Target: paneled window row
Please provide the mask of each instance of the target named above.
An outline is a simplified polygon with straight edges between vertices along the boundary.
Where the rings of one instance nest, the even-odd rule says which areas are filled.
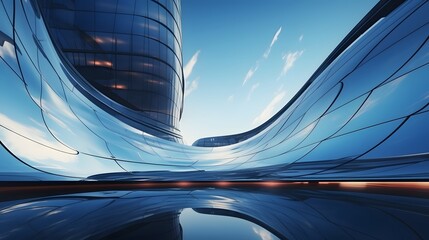
[[[158,95],[167,97],[173,95],[172,93],[174,84],[170,82],[165,81],[165,79],[161,79],[150,75],[144,74],[132,73],[134,72],[116,71],[116,79],[114,79],[114,83],[109,87],[113,88],[122,89],[131,89],[139,91],[148,91]]]
[[[106,67],[126,69],[126,63],[130,63],[132,60],[133,70],[146,69],[152,73],[157,74],[164,72],[171,76],[171,71],[172,69],[180,80],[182,75],[182,67],[177,57],[171,49],[160,43],[152,39],[145,38],[140,36],[132,36],[132,40],[129,41],[130,35],[117,35],[111,38],[106,34],[97,33],[96,41],[102,42],[111,40],[115,42],[115,44],[102,44],[101,46],[92,48],[85,41],[79,40],[82,38],[77,38],[73,33],[67,30],[61,30],[58,34],[61,45],[65,52],[76,52],[76,50],[87,55],[73,55],[73,63],[80,65],[85,65],[85,63],[90,63],[102,65]],[[118,54],[120,59],[116,59],[113,57],[105,58],[107,57],[98,58],[95,54],[93,49],[99,49],[105,52],[113,52],[131,53],[130,55],[126,54]],[[144,57],[137,57],[131,60],[125,57],[127,56],[138,55],[136,54],[148,55],[154,58]],[[105,54],[103,55],[116,56],[113,54]],[[132,41],[132,46],[128,43],[125,42]],[[85,53],[86,49],[89,53]],[[102,62],[95,62],[97,61],[104,61]],[[118,60],[124,60],[122,62]]]
[[[81,31],[85,31],[90,34],[96,30],[101,33],[112,33],[137,34],[147,36],[159,40],[172,48],[174,52],[181,52],[180,39],[180,33],[178,32],[174,33],[158,22],[144,17],[120,14],[83,12],[76,12],[68,11],[64,12],[60,11],[52,11],[56,16],[53,17],[53,28],[66,29],[72,29],[77,31],[77,34],[86,34]],[[109,43],[109,41],[105,41],[104,44]],[[179,55],[179,60],[182,58]],[[110,41],[111,44],[114,41]]]
[[[132,33],[138,35],[147,36],[158,40],[166,44],[176,52],[181,52],[181,47],[179,37],[181,36],[176,33],[172,32],[161,24],[150,19],[143,17],[135,16],[133,24]],[[124,33],[126,32],[121,32]]]
[[[61,46],[66,50],[81,49],[88,50],[99,49],[105,51],[113,51],[134,54],[140,54],[149,55],[164,60],[177,69],[181,68],[182,59],[181,52],[176,41],[172,49],[164,43],[152,38],[137,35],[108,33],[94,32],[89,32],[89,33],[70,30],[58,30],[58,38],[59,36]],[[79,37],[83,35],[87,36],[85,38]],[[85,41],[81,39],[86,39]]]
[[[96,30],[97,32],[114,33],[114,32],[128,34],[132,33],[151,37],[159,40],[166,44],[178,52],[181,47],[181,32],[176,28],[168,28],[159,22],[146,17],[111,13],[98,13],[77,11],[77,12],[66,10],[58,10],[50,12],[52,16],[50,16],[52,24],[51,28],[69,29],[73,29],[79,32],[84,31],[89,32],[93,32]]]
[[[166,8],[175,18],[175,19],[180,20],[181,17],[179,16],[181,15],[180,12],[181,12],[177,4],[177,2],[175,2],[172,0],[153,0],[151,1],[156,1]]]
[[[98,83],[106,87],[126,89],[146,90],[150,90],[159,94],[168,96],[174,94],[173,89],[181,92],[181,85],[178,77],[162,77],[158,75],[143,72],[114,70],[109,68],[111,62],[104,56],[99,56],[98,60],[91,60],[79,58],[80,57],[75,58],[75,56],[83,55],[78,53],[68,53],[68,57],[75,60],[74,64],[79,70],[84,71],[84,75],[91,81],[96,79],[102,81]],[[88,73],[86,73],[85,68],[87,68]],[[83,63],[85,64],[78,64]]]
[[[133,41],[133,53],[137,54],[148,55],[154,58],[159,59],[165,61],[169,66],[177,72],[177,76],[181,78],[182,74],[182,67],[181,63],[177,57],[171,49],[160,43],[154,40],[137,36],[133,36],[134,40]]]
[[[92,67],[98,67],[115,71],[119,71],[130,72],[130,75],[136,78],[141,78],[141,76],[151,76],[151,78],[155,78],[164,79],[164,81],[177,82],[177,88],[181,89],[182,80],[171,67],[164,63],[150,58],[144,57],[121,55],[100,54],[67,52],[66,55],[73,65],[83,67],[81,66]]]
[[[135,107],[141,111],[142,111],[142,114],[147,116],[155,120],[161,121],[163,123],[168,124],[177,123],[173,117],[172,114],[173,111],[165,112],[162,111],[162,106],[166,106],[166,104],[158,99],[158,101],[155,101],[152,99],[143,100],[139,97],[143,95],[138,93],[134,94],[128,93],[125,91],[116,90],[118,91],[117,92],[113,94],[118,94],[117,97],[125,99],[127,99],[128,102],[131,98],[133,103],[137,103]],[[167,101],[167,107],[169,103]]]
[[[138,2],[135,13],[137,15],[146,16],[160,22],[165,25],[175,33],[181,34],[181,28],[180,15],[178,11],[174,7],[172,11],[168,11],[162,6],[157,2],[148,0],[146,6],[145,1]]]
[[[179,77],[172,67],[165,63],[161,61],[149,57],[145,57],[129,55],[96,54],[92,53],[70,52],[66,52],[66,54],[69,59],[74,65],[81,66],[87,66],[104,67],[109,68],[114,70],[127,71],[137,72],[142,73],[146,73],[157,76],[167,79],[177,79],[177,81],[180,81]]]
[[[133,103],[135,103],[137,107],[144,111],[151,111],[158,112],[166,114],[173,114],[173,101],[167,97],[158,95],[149,91],[140,91],[125,89],[112,89],[111,91],[117,95],[123,98],[128,100]]]
[[[54,19],[52,27],[55,27],[59,25],[71,26],[74,24],[84,30],[92,31],[95,28],[101,31],[112,31],[115,24],[120,28],[128,28],[122,23],[126,23],[130,26],[134,14],[137,16],[150,18],[161,24],[166,26],[169,30],[175,34],[179,42],[181,42],[181,30],[180,15],[176,10],[170,11],[166,8],[162,6],[157,2],[149,0],[139,0],[135,3],[131,0],[131,3],[125,3],[130,0],[125,0],[125,2],[119,1],[117,5],[115,1],[96,1],[95,7],[89,1],[88,3],[76,2],[76,7],[69,6],[62,4],[49,6],[55,10],[50,12],[51,15],[47,17]],[[172,4],[167,4],[168,6]]]

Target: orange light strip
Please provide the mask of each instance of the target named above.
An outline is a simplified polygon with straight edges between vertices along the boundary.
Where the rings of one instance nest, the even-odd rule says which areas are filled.
[[[112,62],[108,61],[95,60],[91,61],[93,60],[87,62],[89,63],[87,64],[92,65],[104,67],[108,67],[111,68],[113,66]]]
[[[342,189],[390,189],[397,189],[413,191],[420,190],[429,191],[429,182],[365,182],[353,181],[331,182],[299,182],[277,181],[207,181],[201,182],[193,181],[145,182],[137,182],[62,182],[30,183],[26,185],[26,183],[12,184],[11,183],[0,185],[0,192],[13,192],[56,191],[101,191],[111,189],[130,189],[173,188],[204,188],[208,187],[223,188],[275,188],[290,187],[319,188],[332,187]]]

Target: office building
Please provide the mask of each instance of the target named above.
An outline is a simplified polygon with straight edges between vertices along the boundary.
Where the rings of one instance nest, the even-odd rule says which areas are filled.
[[[0,155],[2,159],[0,166],[2,179],[35,180],[66,179],[117,180],[132,179],[159,180],[344,180],[428,179],[429,173],[429,96],[429,41],[429,3],[422,1],[380,1],[344,39],[291,101],[277,114],[262,126],[241,136],[227,136],[195,144],[204,147],[188,146],[156,137],[138,124],[129,110],[133,108],[145,115],[147,102],[139,98],[133,98],[134,75],[152,76],[172,87],[170,91],[154,94],[149,98],[166,99],[169,111],[157,114],[153,119],[173,126],[180,117],[182,97],[180,42],[180,29],[170,29],[169,19],[159,19],[173,8],[180,10],[180,3],[175,1],[163,6],[163,2],[147,1],[149,7],[156,5],[159,15],[146,17],[130,9],[122,9],[118,3],[103,14],[117,17],[117,24],[102,32],[96,29],[101,6],[91,5],[89,1],[82,1],[83,5],[51,5],[47,5],[48,15],[63,12],[64,22],[51,23],[49,19],[59,19],[53,15],[45,21],[35,1],[2,1],[0,8],[0,65],[3,86],[0,90]],[[143,68],[132,69],[134,64],[144,65],[148,59],[152,65],[162,65],[164,57],[139,55],[140,47],[134,48],[134,42],[120,53],[120,42],[125,36],[142,40],[136,44],[151,42],[157,46],[146,48],[149,52],[157,48],[156,55],[170,48],[178,65],[161,67],[177,73],[173,81],[165,80],[162,71],[150,73]],[[146,24],[156,23],[155,28],[166,26],[167,43],[152,36],[133,32],[135,26],[121,25],[130,15]],[[98,90],[118,103],[125,100],[134,107],[114,108],[95,92],[87,90],[86,82],[90,82]],[[94,19],[94,25],[87,25],[89,20],[78,24],[89,29],[82,32],[71,27],[67,21],[73,18],[78,22],[85,17],[76,18],[82,11],[86,17]],[[81,38],[81,45],[74,49],[65,41],[72,37]],[[180,27],[180,20],[172,13],[173,26]],[[118,76],[124,74],[133,79],[119,77],[107,80],[106,75]],[[108,55],[103,47],[116,48]],[[72,35],[61,41],[63,31]],[[170,44],[168,36],[172,36],[177,48]],[[168,64],[172,54],[165,53]],[[127,86],[127,90],[118,88],[119,84]],[[145,93],[149,88],[136,88]],[[99,1],[107,5],[111,1]],[[55,44],[62,46],[60,51]]]
[[[180,132],[178,126],[183,109],[184,85],[182,66],[180,1],[171,0],[167,1],[136,0],[126,1],[111,0],[107,1],[84,0],[76,1],[44,0],[39,2],[40,9],[53,41],[65,57],[73,66],[90,84],[85,90],[91,92],[99,91],[100,106],[106,105],[119,112],[134,116],[135,121],[140,122],[144,130],[164,138],[174,140],[180,140]]]

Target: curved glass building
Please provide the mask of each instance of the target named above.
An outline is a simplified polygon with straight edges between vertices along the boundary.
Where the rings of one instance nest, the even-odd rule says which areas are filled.
[[[97,96],[101,102],[120,112],[126,111],[145,126],[140,128],[145,130],[149,128],[152,134],[168,139],[177,140],[181,138],[177,127],[182,114],[184,91],[184,82],[182,68],[180,1],[174,0],[155,1],[151,0],[129,0],[125,1],[115,0],[102,1],[90,0],[67,1],[53,0],[43,0],[39,1],[45,22],[54,41],[66,58],[91,85],[86,87],[86,91],[92,92],[97,91],[103,94]],[[103,95],[109,98],[104,100]]]
[[[184,180],[188,181],[265,180],[312,181],[331,180],[416,180],[429,179],[429,14],[429,1],[380,1],[343,40],[291,101],[274,117],[258,128],[242,135],[228,136],[201,142],[204,147],[188,146],[154,136],[154,130],[164,136],[172,132],[158,126],[172,124],[180,118],[183,90],[180,55],[180,36],[180,21],[168,21],[180,18],[171,9],[180,10],[179,2],[131,1],[135,5],[146,2],[145,8],[122,9],[124,1],[66,1],[45,3],[47,14],[59,15],[44,18],[35,1],[18,0],[12,1],[0,0],[0,71],[3,86],[0,91],[0,180],[150,180],[161,181]],[[161,99],[168,99],[173,105],[170,112],[152,111],[162,117],[147,118],[156,122],[150,125],[137,116],[147,115],[144,106],[149,101],[161,109]],[[158,79],[158,83],[150,82],[134,91],[152,94],[150,100],[133,99],[133,84],[139,80],[146,81]],[[159,65],[174,72],[170,82],[161,75],[167,72],[149,71]],[[166,32],[167,44],[152,34],[150,26]],[[96,25],[101,21],[114,21],[109,30],[104,24]],[[124,74],[132,79],[127,82],[119,82],[127,78],[109,78]],[[132,26],[122,24],[122,18],[132,18]],[[75,48],[66,44],[70,38],[79,43]],[[118,101],[125,101],[135,108],[119,106]],[[133,45],[142,43],[148,53]],[[122,100],[109,101],[108,94]],[[57,48],[55,42],[63,42],[62,50]],[[135,32],[137,25],[143,28],[143,33]],[[92,78],[90,87],[84,76]],[[147,16],[136,11],[146,9]],[[171,20],[159,17],[171,14]],[[132,43],[120,42],[128,37]],[[89,27],[85,31],[75,26]]]

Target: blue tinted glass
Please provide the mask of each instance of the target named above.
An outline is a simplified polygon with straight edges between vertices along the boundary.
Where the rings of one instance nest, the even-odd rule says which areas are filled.
[[[282,142],[283,140],[289,136],[296,127],[300,121],[302,119],[298,119],[298,120],[291,124],[286,127],[283,125],[282,127],[274,137],[273,139],[269,141],[266,147],[266,148],[270,148],[273,146],[275,146]]]
[[[115,38],[116,47],[116,51],[121,52],[131,52],[131,35],[125,34],[115,34],[116,40]]]
[[[138,0],[136,1],[135,14],[143,16],[147,16],[148,14],[147,15],[148,9],[148,0]]]
[[[137,163],[122,161],[119,160],[117,161],[120,166],[127,171],[135,171],[137,172],[142,170],[143,169],[148,172],[154,171],[163,171],[168,172],[172,167],[176,167],[176,166],[169,165],[149,164]],[[178,167],[177,166],[177,170],[183,170],[181,171],[189,170],[189,168],[187,167]],[[159,172],[154,174],[150,177],[159,178]]]
[[[153,1],[148,1],[148,16],[153,19],[155,20],[159,20],[158,16],[159,14],[159,4],[157,2]]]
[[[19,73],[19,69],[15,53],[15,46],[10,43],[10,42],[5,40],[3,43],[3,46],[0,46],[0,66],[2,75],[6,77],[10,74],[14,74],[18,75]]]
[[[119,13],[132,14],[134,13],[135,5],[136,0],[119,0],[118,2],[116,11]],[[141,1],[142,0],[137,0],[137,2]]]
[[[0,8],[3,8],[4,6],[5,14],[6,15],[0,15],[0,16],[5,17],[7,17],[10,23],[12,22],[13,12],[14,11],[13,9],[14,1],[12,0],[2,0],[2,5],[1,3]],[[4,19],[5,21],[7,20],[5,19]]]
[[[406,116],[418,110],[428,103],[429,90],[425,87],[427,84],[426,76],[428,76],[429,66],[421,68],[381,86],[373,91],[362,107],[348,124],[341,130],[340,134],[394,119]],[[406,97],[397,97],[399,96],[408,96]],[[380,109],[384,109],[381,112]]]
[[[88,12],[80,12],[80,11],[75,13],[74,19],[75,27],[82,30],[89,31],[94,31],[95,28],[99,31],[106,31],[111,32],[113,27],[113,23],[114,19],[111,15],[103,13],[97,13],[94,17],[94,13]],[[95,21],[95,26],[94,24]]]
[[[317,144],[313,144],[308,146],[287,152],[283,152],[279,151],[276,149],[280,154],[276,155],[269,155],[273,153],[273,151],[267,151],[264,156],[264,153],[256,154],[253,158],[249,160],[249,163],[257,161],[258,162],[254,163],[254,167],[258,167],[262,166],[290,164],[300,159],[317,146]],[[251,167],[245,165],[242,167]]]
[[[104,12],[112,12],[116,11],[117,4],[118,0],[105,0],[101,1],[95,1],[95,11]]]
[[[419,114],[411,117],[410,119],[406,121],[404,125],[385,141],[379,146],[367,154],[366,154],[360,158],[364,159],[368,159],[381,157],[396,156],[426,153],[428,153],[429,141],[429,128],[427,125],[429,122],[429,113],[425,113]]]
[[[327,79],[322,83],[324,89],[329,88],[336,83],[341,80],[348,74],[353,71],[356,67],[367,55],[369,51],[374,48],[385,35],[396,25],[391,23],[388,21],[392,19],[391,18],[390,15],[388,19],[381,19],[366,32],[352,43],[344,52],[340,54],[337,58],[329,67],[329,71]],[[387,27],[384,25],[389,25],[390,23],[391,27]],[[385,26],[384,28],[381,28],[380,25]]]
[[[44,110],[44,119],[47,126],[55,137],[64,144],[74,149],[79,149],[80,152],[105,157],[110,157],[110,154],[106,147],[105,141],[91,131],[78,119],[65,100],[60,98],[47,84],[43,84],[42,91],[42,107]],[[74,139],[79,136],[80,141],[75,141]]]
[[[344,126],[347,122],[359,108],[367,97],[367,95],[364,95],[339,108],[328,113],[323,116],[318,123],[314,130],[299,146],[305,146],[325,139],[331,136]]]
[[[319,99],[312,105],[308,111],[306,111],[303,118],[298,126],[295,131],[299,131],[310,123],[321,117],[323,113],[327,111],[328,109],[333,103],[340,92],[341,88],[341,85],[339,84],[332,89],[322,97]]]
[[[308,136],[314,129],[317,125],[318,121],[315,121],[300,131],[292,135],[278,145],[271,149],[270,150],[267,154],[271,155],[275,155],[284,153],[292,150],[299,146],[301,142],[305,140]]]
[[[118,33],[126,33],[130,34],[131,33],[131,29],[133,25],[133,16],[131,15],[120,14],[116,14],[115,27],[115,32]]]
[[[12,24],[7,17],[6,11],[5,10],[2,5],[1,3],[0,5],[0,20],[1,18],[0,25],[0,38],[2,42],[4,41],[2,33],[9,37],[12,36]]]
[[[136,34],[144,36],[147,35],[147,27],[148,25],[147,20],[148,22],[147,18],[136,16],[134,17],[133,30],[133,34]]]
[[[41,84],[41,78],[39,73],[31,61],[25,53],[26,52],[23,52],[24,54],[20,56],[20,63],[21,67],[22,75],[26,84],[27,89],[30,95],[36,103],[40,104]],[[18,40],[17,45],[19,48],[23,49],[23,48],[20,42]]]
[[[343,80],[344,84],[344,88],[339,98],[333,107],[335,107],[360,95],[369,91],[384,81],[406,62],[423,42],[422,34],[425,30],[423,29],[403,39],[399,42],[381,53],[353,72]]]
[[[420,49],[411,59],[410,61],[406,63],[406,65],[401,68],[391,79],[394,79],[410,71],[427,64],[429,63],[429,53],[428,55],[429,49],[429,41],[426,41],[426,42]]]
[[[95,29],[100,32],[112,32],[114,31],[115,21],[115,14],[111,13],[107,13],[97,12],[95,14],[95,22],[94,29],[90,29],[93,31]],[[90,24],[88,23],[83,22],[82,24],[85,25],[88,25],[88,27],[89,28],[90,27],[88,24]],[[88,13],[89,15],[94,16],[94,14],[92,13]]]
[[[364,153],[383,140],[396,129],[403,120],[401,119],[361,130],[340,136],[328,139],[324,141],[311,152],[298,162],[308,162],[324,160],[346,159],[352,159]]]
[[[425,24],[429,22],[429,15],[427,14],[429,11],[429,4],[427,3],[417,9],[411,16],[407,18],[397,27],[385,38],[379,43],[375,49],[373,49],[363,62],[362,64],[365,64],[365,62],[378,54],[405,36],[409,35],[414,31],[421,27]]]
[[[75,9],[78,10],[94,11],[95,5],[95,0],[75,0],[74,3]]]

